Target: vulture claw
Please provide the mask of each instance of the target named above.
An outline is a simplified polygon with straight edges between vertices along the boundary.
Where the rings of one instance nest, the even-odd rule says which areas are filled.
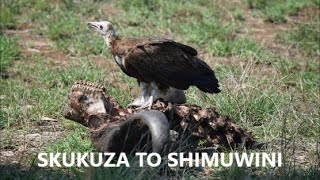
[[[139,107],[145,104],[144,98],[140,97],[136,99],[131,103],[126,107]]]
[[[147,100],[149,101],[147,101],[139,107],[136,109],[139,110],[147,108],[149,110],[151,110],[151,108],[153,104],[153,100],[154,100],[153,96],[149,96],[151,97]]]

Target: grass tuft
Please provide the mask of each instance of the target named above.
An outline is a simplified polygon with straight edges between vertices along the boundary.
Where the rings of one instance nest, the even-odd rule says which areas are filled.
[[[301,24],[299,24],[296,28],[289,31],[285,36],[285,41],[287,41],[287,43],[295,45],[298,48],[302,50],[308,54],[306,55],[313,56],[320,56],[319,45],[320,39],[320,31],[319,29],[320,25],[319,21],[315,21],[315,23]]]
[[[2,33],[2,30],[5,29],[13,29],[15,27],[16,23],[16,18],[14,17],[14,13],[13,8],[9,6],[5,3],[1,3],[0,6],[1,15],[0,18],[0,33]]]
[[[305,7],[311,6],[315,6],[319,3],[315,0],[311,1],[306,1],[286,0],[281,1],[275,0],[268,0],[270,1],[264,0],[247,0],[248,6],[252,9],[256,9],[262,12],[265,20],[268,21],[275,23],[283,23],[287,21],[286,18],[287,15],[296,16],[301,9]]]
[[[13,61],[19,58],[20,50],[19,46],[17,42],[16,38],[9,37],[1,35],[0,36],[0,52],[1,58],[0,65],[0,69],[1,73],[3,71],[12,65]]]

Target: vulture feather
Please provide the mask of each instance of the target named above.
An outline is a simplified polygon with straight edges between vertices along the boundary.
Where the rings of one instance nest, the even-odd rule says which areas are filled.
[[[181,90],[185,90],[192,86],[196,86],[202,91],[210,93],[220,93],[219,83],[212,69],[203,61],[197,57],[197,51],[191,47],[174,41],[169,39],[154,37],[128,38],[117,36],[111,23],[107,21],[103,21],[101,22],[92,22],[88,23],[89,27],[102,34],[108,47],[116,62],[120,67],[124,73],[137,79],[140,85],[142,92],[141,96],[132,104],[143,107],[151,106],[153,101],[158,97],[158,91],[166,92],[171,87]],[[147,90],[150,85],[152,90],[148,94]]]

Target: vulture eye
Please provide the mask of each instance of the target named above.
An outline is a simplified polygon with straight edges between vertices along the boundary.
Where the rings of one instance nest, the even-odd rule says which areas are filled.
[[[101,25],[99,27],[101,31],[103,28],[103,26]]]

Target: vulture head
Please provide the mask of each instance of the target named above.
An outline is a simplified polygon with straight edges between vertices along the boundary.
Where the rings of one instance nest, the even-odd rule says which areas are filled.
[[[92,29],[97,32],[103,36],[107,44],[108,46],[111,38],[111,37],[115,37],[115,29],[113,27],[112,23],[111,23],[107,21],[102,21],[98,22],[90,22],[86,25],[91,29]]]

